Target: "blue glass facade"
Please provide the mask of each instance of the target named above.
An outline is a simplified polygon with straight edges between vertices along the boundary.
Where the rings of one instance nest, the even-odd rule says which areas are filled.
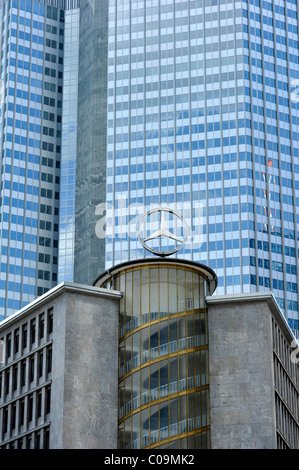
[[[136,223],[147,210],[159,206],[174,207],[184,215],[191,229],[189,240],[178,256],[205,263],[216,271],[219,282],[217,294],[273,290],[279,304],[293,329],[298,331],[298,205],[299,201],[298,128],[299,109],[294,85],[299,77],[298,18],[298,1],[281,1],[153,0],[143,1],[111,0],[109,4],[108,47],[107,168],[106,268],[130,259],[148,256],[138,241]]]
[[[2,162],[1,169],[0,245],[1,255],[0,290],[0,319],[11,314],[51,288],[57,281],[59,201],[61,134],[62,81],[64,26],[64,11],[49,4],[30,0],[14,0],[1,2],[1,81],[4,91],[1,105],[0,128],[0,141]]]
[[[76,177],[77,135],[78,84],[79,38],[80,10],[78,9],[65,11],[64,56],[63,107],[62,122],[61,174],[60,189],[60,211],[59,234],[58,278],[58,282],[74,280],[74,253],[75,231],[75,199]]]

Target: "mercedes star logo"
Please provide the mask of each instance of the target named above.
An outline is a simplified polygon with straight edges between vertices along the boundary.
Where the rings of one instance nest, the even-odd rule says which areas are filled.
[[[149,211],[143,216],[138,225],[138,231],[137,231],[139,239],[144,248],[148,251],[159,256],[168,256],[180,250],[186,243],[189,233],[188,226],[185,220],[179,212],[173,209],[160,207]],[[154,224],[150,221],[152,214],[158,214],[158,222],[159,226],[158,230],[153,231],[149,236],[141,237],[141,229],[143,226],[143,233],[147,233],[148,227]],[[176,227],[176,232],[180,231],[183,232],[183,236],[181,237],[170,231],[168,225],[171,217],[173,223]],[[160,242],[159,245],[160,249],[155,249],[148,243],[153,241],[152,245],[153,245],[155,240]],[[163,239],[168,239],[168,244],[169,249],[163,249]],[[168,212],[168,220],[167,222],[164,215]],[[169,245],[171,245],[170,241],[174,242],[171,247]],[[157,219],[153,223],[157,223]],[[172,248],[173,244],[175,248]]]

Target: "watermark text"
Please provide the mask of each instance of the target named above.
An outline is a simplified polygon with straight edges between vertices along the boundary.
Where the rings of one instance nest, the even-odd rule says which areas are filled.
[[[4,364],[5,362],[5,345],[3,340],[0,340],[0,364]]]
[[[295,79],[291,82],[291,86],[296,88],[292,91],[291,96],[291,101],[294,103],[299,103],[299,79]]]
[[[297,340],[293,340],[291,344],[291,348],[294,349],[291,354],[291,362],[295,364],[298,364],[299,362],[299,342]]]
[[[198,202],[192,204],[188,202],[170,204],[166,206],[162,204],[160,205],[154,204],[147,206],[143,204],[139,203],[128,204],[128,200],[124,197],[120,196],[115,202],[115,204],[109,203],[102,203],[96,206],[95,215],[99,217],[95,227],[96,236],[101,239],[109,237],[113,239],[124,240],[132,239],[133,240],[138,238],[138,226],[144,215],[153,209],[164,208],[165,212],[165,223],[168,229],[174,233],[181,229],[179,222],[172,217],[171,209],[179,213],[188,227],[189,241],[201,244],[202,234],[202,213],[203,209],[202,205]],[[142,228],[146,231],[152,232],[159,229],[159,223],[158,214],[155,213],[147,226]]]

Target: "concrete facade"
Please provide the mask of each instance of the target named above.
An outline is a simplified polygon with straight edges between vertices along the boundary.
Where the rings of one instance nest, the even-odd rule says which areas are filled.
[[[209,335],[211,437],[211,446],[215,449],[276,449],[279,430],[277,420],[276,396],[279,385],[274,370],[274,358],[277,353],[276,346],[273,336],[273,322],[277,322],[287,344],[291,343],[293,338],[274,298],[271,293],[208,297]],[[297,449],[299,444],[298,437],[298,407],[294,404],[290,404],[287,408],[293,413],[294,423],[297,428]],[[296,384],[298,401],[298,365],[293,364],[293,379]],[[292,355],[289,349],[288,358]]]
[[[118,342],[117,338],[118,324],[118,295],[110,297],[107,292],[97,295],[78,291],[74,293],[67,292],[53,304],[54,312],[57,304],[57,315],[54,314],[53,341],[53,356],[52,391],[54,399],[51,404],[53,408],[53,418],[50,435],[51,448],[115,448],[117,437],[117,431],[116,427],[118,406]]]
[[[4,363],[0,364],[0,448],[101,449],[117,449],[119,376],[119,304],[123,294],[119,291],[68,283],[62,283],[0,324],[0,342],[4,343],[5,356]],[[295,345],[293,335],[271,292],[256,294],[207,297],[208,316],[209,398],[210,418],[208,428],[211,437],[207,447],[214,449],[256,449],[299,448],[299,367],[292,354]]]
[[[74,272],[74,282],[90,285],[94,280],[105,268],[105,239],[97,237],[95,230],[97,221],[104,215],[103,205],[106,201],[106,150],[107,128],[106,118],[107,110],[107,81],[108,5],[108,0],[91,0],[81,3],[80,14],[79,74],[78,93],[78,126],[76,184],[76,214],[75,237]]]
[[[47,312],[52,314],[51,334],[41,340],[38,329],[34,344],[29,343],[26,350],[20,345],[17,355],[13,346],[4,366],[0,364],[1,377],[8,377],[8,383],[2,380],[3,389],[1,395],[1,433],[0,442],[9,446],[18,442],[17,446],[37,448],[37,433],[45,428],[49,431],[48,444],[44,442],[40,446],[53,449],[98,448],[115,448],[117,444],[118,378],[118,305],[120,293],[92,287],[63,283],[0,325],[0,338],[16,337],[15,332],[29,322],[36,321]],[[32,374],[32,379],[27,379],[23,387],[18,384],[16,390],[12,390],[12,370],[28,356],[34,361],[46,346],[52,350],[50,372],[41,376],[38,372],[38,360],[34,364],[36,369]],[[21,429],[19,425],[19,401],[24,400],[28,410],[28,395],[32,399],[33,411],[31,419],[26,419]],[[37,416],[37,394],[44,389],[46,385],[51,396],[51,403]],[[16,404],[16,423],[12,424],[12,408]],[[3,415],[7,412],[8,424],[3,430]]]

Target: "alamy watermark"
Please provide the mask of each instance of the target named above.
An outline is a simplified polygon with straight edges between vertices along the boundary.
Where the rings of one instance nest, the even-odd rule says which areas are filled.
[[[5,103],[5,85],[3,80],[0,80],[0,106]]]
[[[299,340],[294,339],[291,344],[291,348],[294,350],[291,353],[291,362],[295,364],[299,364]],[[291,81],[291,86],[296,89],[294,89],[291,93],[291,99],[292,103],[299,103],[299,79],[295,79]]]
[[[292,91],[291,96],[291,101],[294,103],[299,103],[299,79],[295,79],[291,82],[291,86],[296,88]]]
[[[171,210],[178,212],[181,216],[184,222],[188,227],[188,241],[201,244],[202,240],[202,216],[203,208],[201,204],[197,202],[187,202],[168,204],[154,204],[146,205],[139,203],[135,203],[129,204],[127,196],[120,195],[115,202],[115,204],[109,203],[103,203],[98,205],[95,210],[95,215],[99,217],[95,227],[96,236],[101,239],[108,238],[123,240],[133,240],[138,238],[138,226],[144,215],[155,209],[165,210],[165,222],[169,231],[175,233],[182,230],[182,224],[172,216]],[[159,220],[158,213],[152,215],[146,226],[142,227],[143,232],[153,232],[159,228]]]
[[[296,340],[294,339],[291,344],[291,348],[294,349],[291,354],[291,362],[295,364],[298,364],[299,362],[299,340]]]
[[[0,340],[0,365],[5,363],[5,344],[3,340]]]

